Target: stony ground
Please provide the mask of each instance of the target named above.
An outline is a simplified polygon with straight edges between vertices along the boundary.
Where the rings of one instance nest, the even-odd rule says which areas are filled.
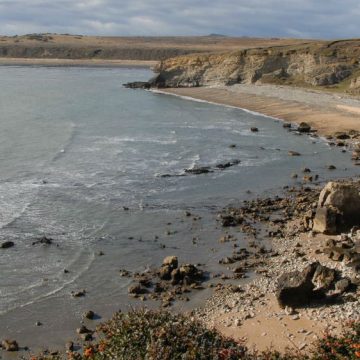
[[[340,331],[347,320],[360,320],[359,290],[345,293],[338,303],[330,305],[315,303],[310,306],[296,309],[280,308],[275,298],[277,279],[285,273],[304,269],[308,264],[318,261],[323,265],[337,270],[355,284],[360,283],[360,275],[343,261],[334,261],[325,253],[326,243],[329,239],[345,240],[350,238],[358,245],[360,232],[355,230],[349,235],[328,236],[321,234],[314,234],[310,228],[311,215],[316,208],[320,187],[315,186],[311,188],[292,189],[282,198],[262,199],[246,204],[241,209],[227,209],[226,213],[243,223],[247,221],[254,229],[260,225],[264,227],[272,243],[272,251],[255,262],[256,278],[243,287],[219,285],[219,289],[203,308],[194,311],[194,316],[202,320],[210,327],[214,327],[237,339],[245,340],[250,347],[255,345],[262,350],[271,347],[281,351],[289,346],[305,351],[326,329]],[[258,242],[257,236],[253,234],[248,241]]]

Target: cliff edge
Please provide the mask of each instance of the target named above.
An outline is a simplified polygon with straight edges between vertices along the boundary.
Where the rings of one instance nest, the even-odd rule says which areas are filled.
[[[216,85],[232,85],[238,83],[262,83],[279,84],[312,87],[320,87],[333,88],[337,90],[356,94],[360,94],[360,40],[339,40],[339,41],[311,43],[292,46],[283,46],[243,50],[213,54],[194,54],[168,59],[161,62],[155,69],[158,75],[148,83],[150,87],[192,87]]]

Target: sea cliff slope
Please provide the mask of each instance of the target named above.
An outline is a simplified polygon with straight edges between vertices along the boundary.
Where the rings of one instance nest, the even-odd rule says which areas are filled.
[[[151,86],[164,87],[191,87],[215,85],[232,85],[238,83],[244,83],[248,84],[259,83],[281,84],[311,87],[328,87],[352,93],[360,93],[360,40],[340,40],[329,42],[316,42],[298,45],[269,47],[265,48],[250,49],[212,54],[194,54],[172,58],[163,61],[155,68],[159,75],[152,80]]]

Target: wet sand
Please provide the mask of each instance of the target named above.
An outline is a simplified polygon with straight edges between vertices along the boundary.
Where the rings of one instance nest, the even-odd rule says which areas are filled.
[[[211,87],[164,89],[160,90],[162,91],[171,94],[193,98],[214,103],[237,107],[260,113],[289,122],[294,123],[307,122],[314,128],[318,130],[319,135],[330,135],[339,131],[360,130],[360,98],[311,90],[283,86],[271,85],[242,85]]]

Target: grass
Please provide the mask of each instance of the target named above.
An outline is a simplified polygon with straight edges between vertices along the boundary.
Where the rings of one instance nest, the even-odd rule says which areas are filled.
[[[299,351],[288,350],[286,354],[280,354],[270,350],[262,353],[250,351],[242,344],[223,336],[215,330],[209,330],[200,323],[182,315],[176,315],[161,311],[135,310],[128,313],[116,313],[111,320],[99,326],[98,331],[99,337],[95,343],[85,344],[81,352],[69,352],[65,355],[47,356],[33,356],[30,360],[56,360],[64,358],[78,360],[92,359],[97,360],[109,359],[128,360],[266,360],[351,360],[360,359],[360,322],[349,323],[341,336],[334,336],[326,333],[323,338],[314,344],[312,349],[305,354]]]

